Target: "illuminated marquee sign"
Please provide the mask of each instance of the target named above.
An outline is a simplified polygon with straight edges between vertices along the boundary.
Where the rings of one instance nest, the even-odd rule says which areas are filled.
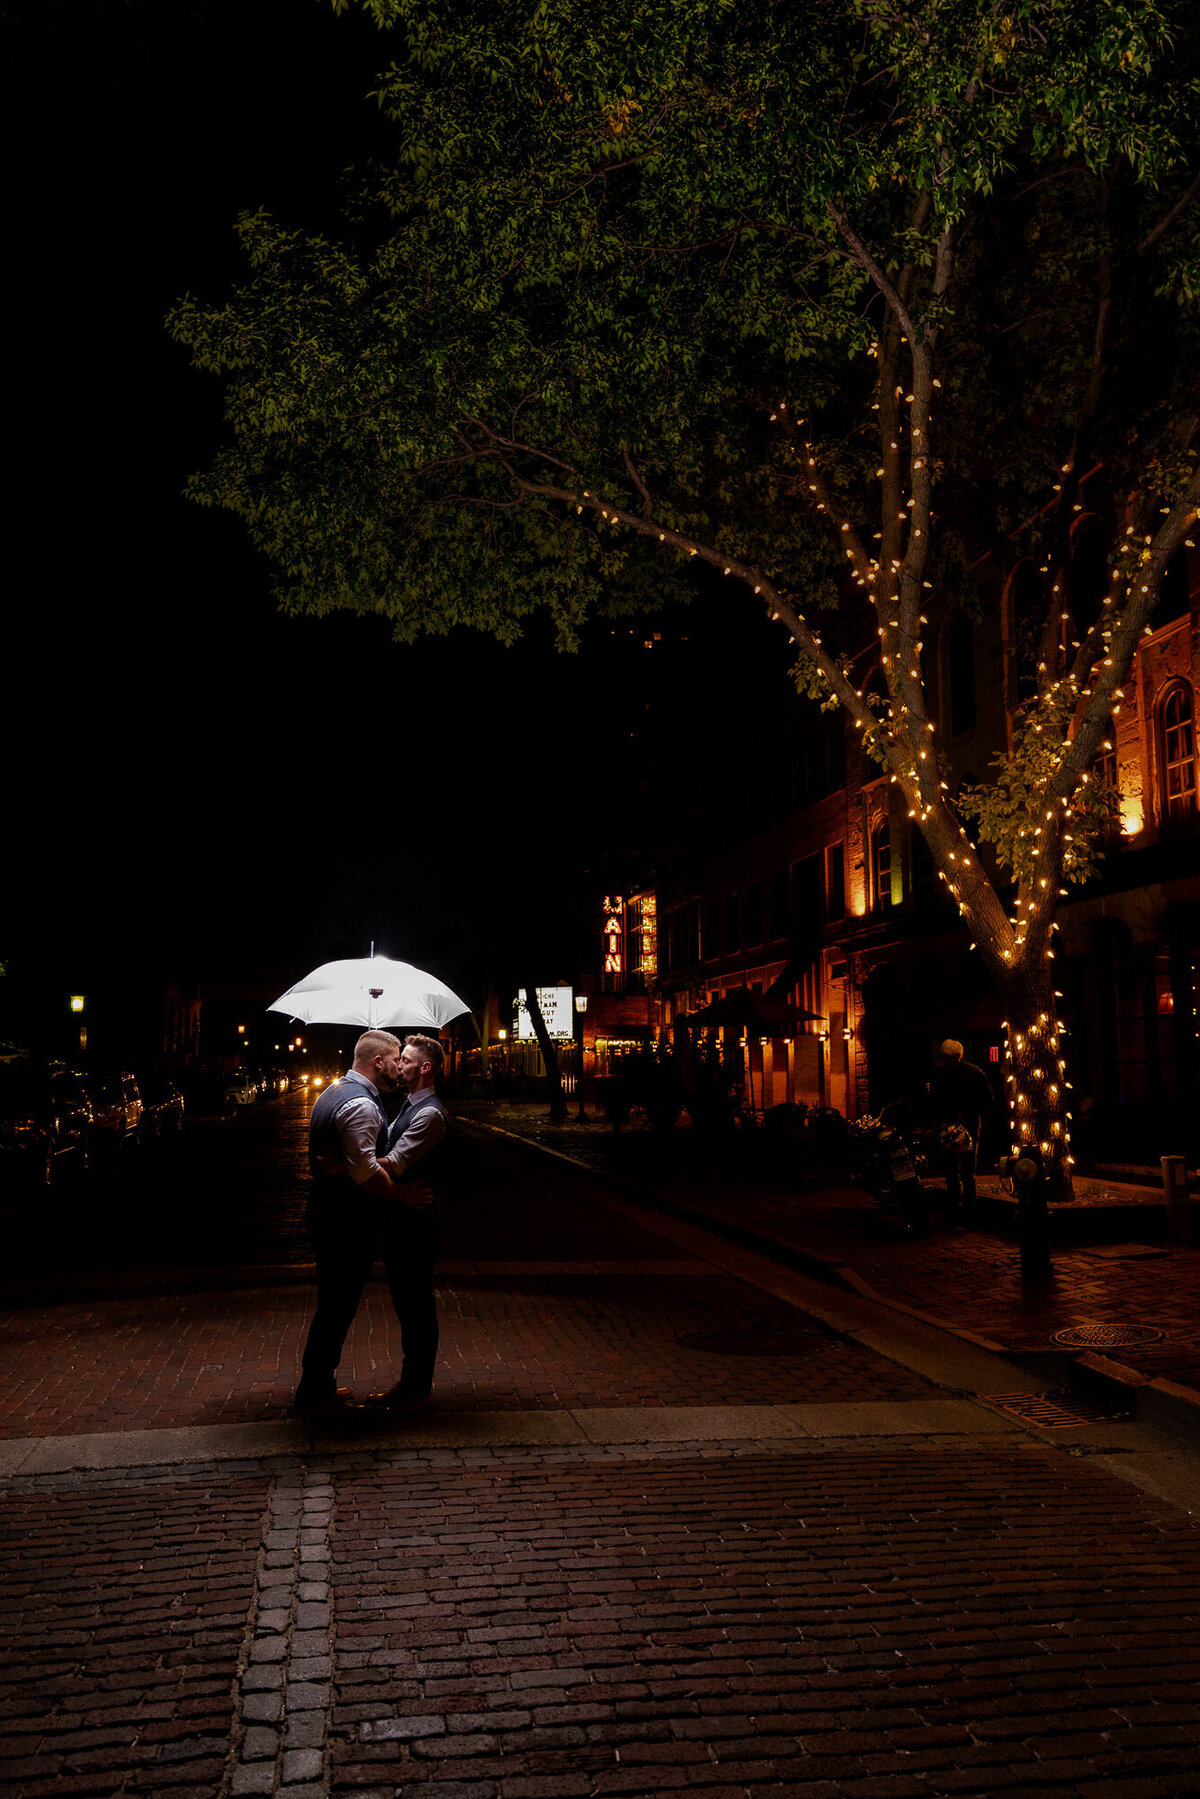
[[[650,981],[657,976],[657,932],[656,899],[654,893],[646,893],[630,901],[630,913],[636,912],[636,919],[631,919],[630,932],[638,931],[637,941],[638,952],[635,958],[631,945],[630,969],[638,969]]]
[[[552,1040],[569,1040],[573,1038],[575,1017],[573,988],[569,986],[540,987],[536,989],[539,1008],[545,1022],[548,1034]],[[526,991],[522,986],[517,993],[516,1034],[519,1041],[535,1041],[535,1034],[525,1002]]]
[[[624,903],[621,895],[605,895],[603,902],[604,915],[602,927],[604,973],[619,976],[624,972]]]

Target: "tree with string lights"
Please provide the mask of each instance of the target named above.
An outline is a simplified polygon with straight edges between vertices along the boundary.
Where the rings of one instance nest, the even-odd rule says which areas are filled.
[[[1041,1149],[1054,1197],[1070,1194],[1069,1108],[1052,967],[1059,896],[1091,873],[1097,833],[1112,802],[1093,770],[1172,558],[1187,543],[1200,501],[1196,451],[1200,406],[1200,44],[1184,0],[909,0],[631,0],[609,7],[369,0],[391,57],[376,95],[395,131],[395,161],[360,172],[336,240],[253,215],[240,222],[250,277],[225,303],[180,302],[171,330],[226,386],[230,439],[193,497],[238,512],[275,566],[285,608],[382,612],[402,640],[467,624],[512,642],[535,612],[548,612],[567,650],[590,615],[625,615],[692,591],[697,563],[729,578],[728,630],[761,605],[794,642],[796,682],[823,707],[841,707],[903,799],[1005,1004],[1014,1140]],[[952,794],[920,659],[928,616],[986,604],[976,569],[1036,570],[1021,623],[1026,697],[988,779]],[[1072,615],[1072,536],[1084,480],[1107,541],[1107,587],[1086,629]],[[839,617],[870,607],[879,644],[879,692],[839,643]]]

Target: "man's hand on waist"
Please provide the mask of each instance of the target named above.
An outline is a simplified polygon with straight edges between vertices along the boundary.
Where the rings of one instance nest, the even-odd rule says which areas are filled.
[[[421,1182],[393,1183],[393,1196],[401,1206],[420,1212],[428,1211],[434,1203],[434,1196],[432,1190]]]

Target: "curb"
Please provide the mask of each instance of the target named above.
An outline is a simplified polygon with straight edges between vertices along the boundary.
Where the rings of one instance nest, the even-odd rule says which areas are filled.
[[[572,1156],[526,1136],[483,1121],[455,1115],[457,1124],[503,1137],[563,1162],[596,1185],[613,1189],[649,1208],[701,1227],[716,1236],[896,1312],[1043,1375],[1048,1371],[1099,1406],[1131,1410],[1136,1421],[1188,1442],[1200,1445],[1200,1391],[1162,1377],[1150,1377],[1095,1352],[1062,1350],[1018,1352],[946,1320],[893,1299],[873,1288],[851,1267],[796,1246],[781,1244],[764,1234],[655,1193],[619,1175],[609,1175]]]

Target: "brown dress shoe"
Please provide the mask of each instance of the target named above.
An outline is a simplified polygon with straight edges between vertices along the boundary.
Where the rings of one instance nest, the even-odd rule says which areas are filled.
[[[386,1391],[370,1394],[365,1403],[374,1409],[385,1410],[392,1412],[415,1412],[427,1409],[431,1402],[430,1394],[421,1394],[405,1389],[398,1383]]]
[[[308,1397],[302,1386],[297,1392],[293,1401],[293,1409],[309,1417],[324,1417],[337,1415],[344,1411],[352,1397],[352,1390],[347,1387],[339,1387],[319,1397]]]

